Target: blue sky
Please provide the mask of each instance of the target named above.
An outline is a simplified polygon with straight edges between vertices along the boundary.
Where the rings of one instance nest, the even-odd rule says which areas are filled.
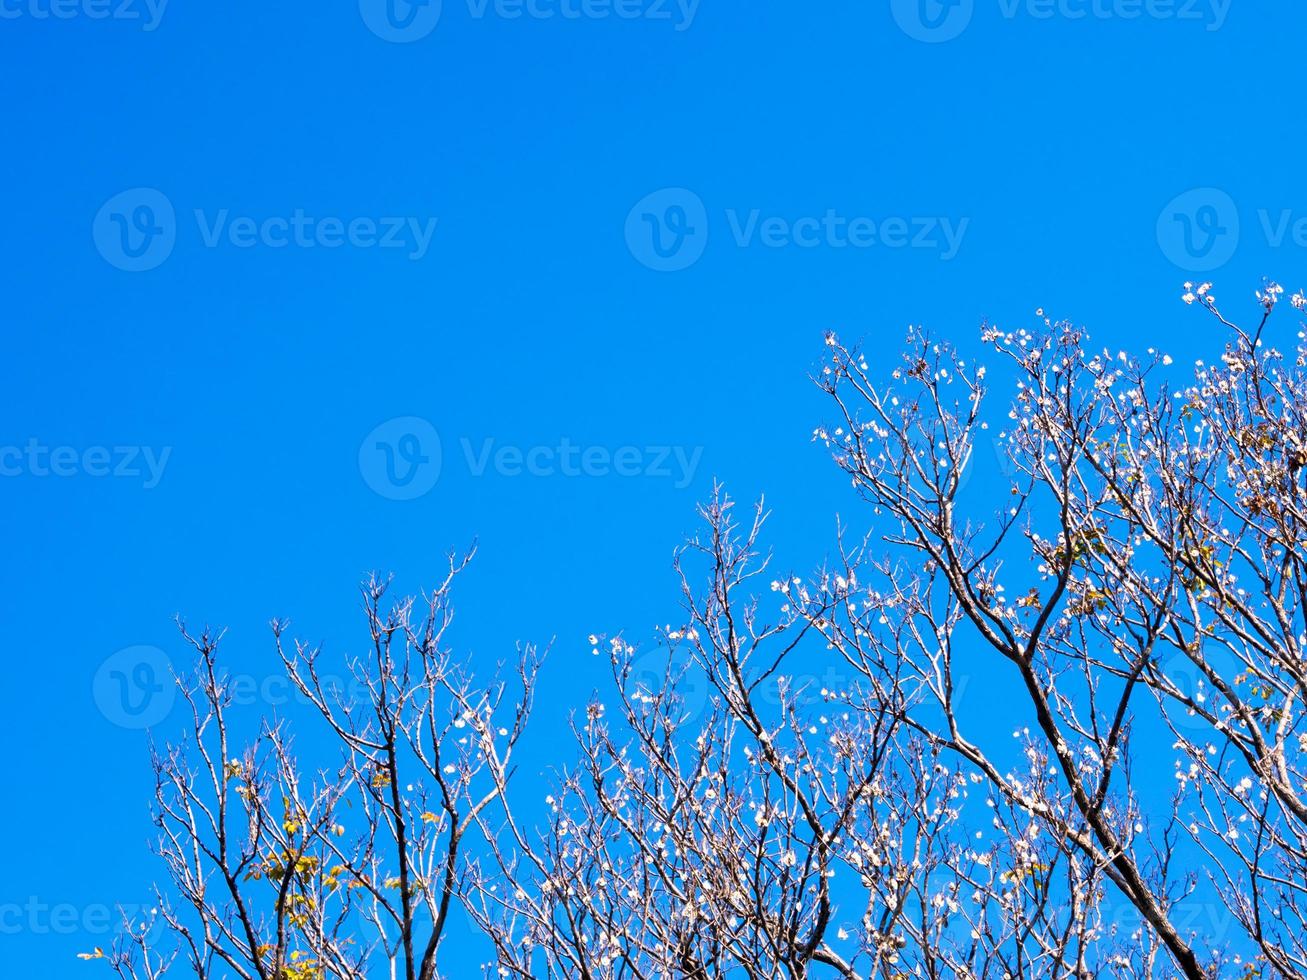
[[[910,322],[973,345],[982,319],[1033,327],[1036,307],[1085,325],[1097,342],[1209,357],[1221,343],[1211,321],[1180,305],[1181,282],[1200,271],[1233,310],[1268,276],[1304,286],[1304,137],[1291,112],[1307,10],[1204,0],[971,0],[949,8],[888,0],[639,2],[445,0],[441,9],[348,4],[314,9],[82,0],[0,0],[0,79],[4,84],[3,324],[8,366],[0,424],[6,683],[0,686],[0,720],[12,757],[0,942],[15,975],[86,976],[71,954],[106,940],[96,909],[141,898],[159,870],[146,853],[150,783],[145,736],[115,713],[104,665],[148,663],[128,648],[151,647],[185,662],[171,617],[228,626],[231,669],[259,680],[277,673],[266,620],[286,615],[298,634],[347,652],[361,640],[355,584],[373,568],[394,573],[401,591],[432,583],[447,549],[479,540],[481,553],[460,591],[459,644],[481,664],[510,656],[516,641],[557,642],[544,685],[539,731],[556,732],[570,702],[601,679],[586,634],[643,631],[675,617],[671,554],[716,478],[745,501],[765,492],[775,511],[770,540],[784,564],[807,571],[831,550],[836,513],[858,520],[858,506],[810,433],[831,415],[808,380],[829,328],[889,359]],[[571,746],[541,734],[529,750],[536,769],[568,759]]]

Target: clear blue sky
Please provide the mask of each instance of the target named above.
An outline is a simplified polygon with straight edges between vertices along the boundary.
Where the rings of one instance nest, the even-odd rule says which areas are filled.
[[[5,678],[0,713],[9,758],[0,954],[11,976],[89,976],[72,954],[108,939],[88,910],[141,897],[160,869],[147,854],[150,778],[144,733],[118,723],[103,664],[134,646],[182,656],[171,616],[228,626],[231,669],[260,679],[277,673],[265,621],[290,616],[298,634],[347,652],[361,641],[355,585],[372,568],[394,572],[401,590],[433,582],[446,549],[480,539],[481,554],[461,589],[459,643],[482,664],[511,655],[515,642],[557,639],[529,761],[536,770],[571,757],[570,745],[550,739],[570,702],[600,680],[586,634],[642,631],[676,616],[670,556],[716,477],[744,500],[765,492],[776,511],[770,540],[786,564],[807,571],[830,550],[836,512],[857,520],[857,505],[809,435],[830,414],[807,380],[828,328],[889,356],[911,321],[972,344],[982,318],[1032,327],[1037,306],[1085,325],[1097,341],[1209,356],[1220,342],[1211,322],[1178,303],[1186,268],[1212,266],[1225,306],[1237,307],[1268,274],[1292,290],[1307,283],[1303,134],[1295,114],[1307,9],[1185,0],[977,0],[946,11],[884,0],[703,0],[692,9],[624,0],[633,18],[595,16],[615,6],[544,0],[520,18],[509,3],[446,0],[433,27],[430,8],[247,5],[58,0],[0,0],[0,79],[4,85],[2,324],[7,367],[0,421]],[[441,466],[435,485],[402,481],[413,459],[432,456],[438,438]],[[514,462],[536,446],[567,452]]]

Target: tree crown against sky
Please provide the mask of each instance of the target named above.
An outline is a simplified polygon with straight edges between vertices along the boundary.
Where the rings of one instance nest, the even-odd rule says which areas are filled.
[[[516,977],[1307,976],[1307,726],[1307,547],[1307,347],[1281,343],[1280,286],[1259,291],[1260,321],[1248,330],[1224,318],[1207,283],[1183,297],[1209,311],[1227,337],[1223,352],[1184,379],[1168,354],[1096,351],[1074,326],[1044,318],[1036,331],[984,329],[981,360],[916,331],[891,370],[831,335],[817,377],[836,418],[815,432],[867,506],[842,522],[834,555],[811,576],[781,571],[764,546],[765,507],[742,511],[721,489],[701,507],[701,529],[677,555],[681,611],[659,636],[658,670],[626,636],[592,638],[611,660],[612,683],[575,712],[576,761],[560,766],[543,806],[513,775],[512,750],[526,734],[539,660],[526,649],[506,682],[472,676],[448,649],[449,591],[463,558],[429,596],[387,608],[382,581],[363,589],[372,652],[353,663],[359,685],[343,700],[320,684],[317,650],[276,639],[291,681],[313,702],[343,755],[306,768],[279,727],[268,724],[249,747],[230,745],[215,636],[195,636],[201,671],[182,687],[194,712],[190,739],[155,753],[162,854],[171,884],[159,894],[164,937],[139,925],[103,955],[122,977],[156,977],[167,964],[205,976],[280,978],[437,975],[451,909],[460,907],[485,937],[489,973]]]

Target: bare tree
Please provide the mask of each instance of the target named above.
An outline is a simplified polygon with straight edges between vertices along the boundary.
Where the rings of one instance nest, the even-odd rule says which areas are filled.
[[[107,959],[120,977],[153,980],[172,966],[200,978],[239,977],[249,980],[295,980],[378,977],[430,980],[437,976],[437,955],[449,924],[466,835],[483,810],[503,798],[514,748],[523,735],[538,664],[533,650],[522,651],[515,683],[479,687],[444,644],[452,617],[449,589],[471,556],[451,560],[446,578],[427,596],[383,607],[388,584],[374,577],[361,589],[370,649],[348,664],[349,683],[334,682],[324,671],[322,650],[286,641],[285,623],[273,622],[276,646],[293,688],[319,712],[340,751],[338,760],[310,774],[296,757],[284,725],[263,719],[246,744],[240,740],[232,710],[232,685],[218,663],[219,634],[182,632],[199,656],[196,674],[177,681],[189,713],[188,738],[154,752],[158,846],[170,883],[158,895],[164,943],[155,942],[152,931],[129,924],[112,949],[85,955]]]
[[[922,333],[910,334],[900,366],[882,376],[832,335],[817,379],[837,418],[815,433],[867,507],[837,529],[834,556],[807,576],[780,570],[761,542],[768,513],[760,502],[746,517],[720,488],[701,509],[702,528],[677,555],[681,606],[651,654],[621,636],[605,638],[612,683],[572,718],[577,761],[556,773],[540,806],[507,784],[537,674],[534,653],[523,654],[512,703],[500,683],[481,689],[444,652],[448,589],[462,562],[428,601],[381,612],[382,584],[364,589],[373,653],[353,671],[364,696],[340,699],[320,679],[318,650],[278,645],[290,676],[345,750],[339,766],[306,780],[280,727],[267,724],[246,751],[228,750],[227,702],[210,633],[193,638],[202,671],[186,688],[194,738],[156,756],[162,848],[175,899],[162,912],[184,960],[202,977],[217,966],[246,978],[361,977],[379,960],[408,980],[429,980],[452,903],[461,902],[487,939],[488,974],[522,978],[874,978],[1307,977],[1307,344],[1284,356],[1264,338],[1283,290],[1270,283],[1259,295],[1261,322],[1249,332],[1226,320],[1205,283],[1186,292],[1229,337],[1222,354],[1184,377],[1168,355],[1095,352],[1075,327],[1043,318],[1035,331],[983,329],[990,370]],[[133,926],[110,955],[122,977],[157,978],[169,964]],[[991,379],[1012,395],[996,412],[988,403]]]
[[[580,762],[560,776],[545,827],[481,815],[493,847],[469,879],[476,917],[495,943],[497,972],[516,977],[888,977],[1307,976],[1307,732],[1302,721],[1307,685],[1307,347],[1286,358],[1263,338],[1282,289],[1272,284],[1258,294],[1263,316],[1253,332],[1226,322],[1205,283],[1184,297],[1208,309],[1230,334],[1223,354],[1177,385],[1168,355],[1094,352],[1074,326],[1043,320],[1038,331],[984,329],[996,372],[1015,393],[1004,415],[988,412],[986,370],[919,332],[910,336],[901,366],[884,379],[833,336],[818,381],[836,408],[839,423],[816,431],[869,509],[870,532],[854,540],[841,528],[838,560],[809,577],[776,576],[765,613],[760,509],[742,525],[721,493],[702,511],[707,529],[687,548],[699,575],[682,568],[683,623],[663,634],[668,674],[658,686],[632,682],[636,650],[620,637],[611,643],[614,686],[575,722]],[[711,696],[701,714],[684,697],[689,670],[706,682]],[[840,664],[840,683],[818,687],[811,679],[822,661]],[[1005,484],[994,507],[994,483],[969,480],[992,460]],[[998,719],[1010,723],[1013,737],[994,738]],[[986,702],[968,695],[983,677]]]

